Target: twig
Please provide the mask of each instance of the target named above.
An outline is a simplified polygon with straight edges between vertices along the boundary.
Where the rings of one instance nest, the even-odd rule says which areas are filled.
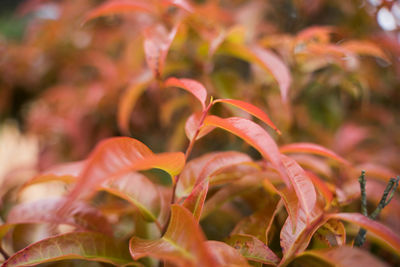
[[[365,173],[363,170],[359,179],[361,192],[361,203],[362,201],[361,207],[363,215],[367,216],[374,221],[379,215],[383,208],[388,205],[394,196],[399,184],[400,177],[394,178],[390,178],[390,179],[386,187],[379,203],[377,207],[372,214],[368,216],[367,211],[366,205],[365,178]],[[365,243],[367,230],[363,228],[361,228],[358,233],[355,239],[354,244],[355,246],[360,247]]]
[[[4,250],[2,246],[0,244],[0,252],[2,256],[3,256],[6,261],[9,257],[8,253]]]

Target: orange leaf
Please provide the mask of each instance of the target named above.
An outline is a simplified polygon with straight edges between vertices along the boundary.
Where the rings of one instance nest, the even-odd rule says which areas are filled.
[[[218,99],[213,102],[215,103],[219,103],[217,102],[226,103],[232,105],[245,111],[249,113],[262,121],[272,128],[279,134],[281,134],[280,130],[274,125],[267,114],[257,107],[249,103],[243,101],[231,99]]]
[[[194,80],[190,79],[186,79],[182,78],[183,79],[178,79],[174,77],[171,77],[165,82],[165,86],[168,87],[172,87],[172,86],[181,88],[187,91],[197,98],[200,102],[204,111],[205,108],[205,103],[207,96],[207,92],[204,86],[200,83]]]
[[[155,11],[155,7],[146,1],[126,0],[111,0],[113,1],[108,1],[104,3],[96,8],[92,10],[85,16],[84,23],[95,18],[103,16],[107,16],[111,15],[128,13],[137,11],[141,12],[152,13]]]
[[[338,155],[334,152],[326,148],[316,144],[310,143],[294,143],[286,145],[280,147],[280,152],[283,153],[309,153],[327,157],[335,160],[341,163],[348,165],[350,165],[350,163],[345,159]]]
[[[190,141],[195,137],[196,132],[200,125],[200,121],[203,114],[203,112],[196,112],[191,115],[187,120],[185,124],[185,131],[186,135]],[[216,128],[212,126],[202,126],[199,133],[196,138],[196,141],[209,133]]]
[[[240,253],[230,246],[225,243],[218,241],[206,241],[206,244],[209,249],[216,260],[216,266],[220,266],[241,267],[250,267],[246,260]]]
[[[215,116],[210,115],[206,117],[205,121],[205,125],[208,125],[218,127],[228,131],[236,135],[245,141],[259,151],[262,156],[272,162],[273,166],[277,169],[287,186],[291,187],[291,184],[284,167],[280,157],[280,153],[277,145],[271,137],[265,130],[255,123],[249,120],[242,118],[237,117],[225,118],[225,119]]]
[[[137,101],[140,96],[144,91],[150,82],[152,77],[150,72],[146,72],[136,79],[134,79],[120,98],[120,101],[118,107],[118,125],[122,133],[128,136],[129,132],[129,124],[132,112]]]
[[[383,59],[387,62],[391,62],[387,56],[382,50],[380,47],[373,43],[368,41],[360,41],[354,40],[352,41],[348,41],[340,44],[340,46],[354,53],[360,54],[363,55],[372,56]]]

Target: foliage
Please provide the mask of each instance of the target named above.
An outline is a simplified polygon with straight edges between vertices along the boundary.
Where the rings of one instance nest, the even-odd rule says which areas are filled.
[[[356,1],[284,1],[272,0],[232,1],[146,0],[70,1],[30,0],[19,7],[17,13],[27,23],[21,40],[3,38],[0,42],[1,120],[16,119],[23,133],[12,152],[0,154],[2,162],[12,162],[13,169],[1,170],[1,201],[0,251],[4,258],[2,266],[31,266],[43,263],[54,266],[92,261],[94,266],[116,265],[121,266],[317,266],[325,264],[336,266],[387,266],[400,264],[400,198],[393,178],[399,172],[400,134],[398,110],[399,90],[399,45],[396,39],[397,29],[390,33],[381,31],[374,16],[384,9],[400,10],[400,5],[391,1],[366,2],[362,5]],[[358,242],[353,246],[359,228],[367,235],[365,244]],[[361,194],[357,178],[364,169],[368,181],[363,180]],[[377,206],[379,210],[368,217],[367,204]],[[26,163],[14,163],[25,152]],[[37,141],[34,148],[22,139]],[[390,190],[384,187],[390,181]]]

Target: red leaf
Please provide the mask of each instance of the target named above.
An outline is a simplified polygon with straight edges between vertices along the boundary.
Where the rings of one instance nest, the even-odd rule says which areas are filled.
[[[146,1],[128,0],[111,0],[113,1],[108,1],[104,3],[96,8],[92,10],[85,16],[84,23],[90,20],[98,17],[111,15],[128,13],[136,11],[149,13],[153,13],[155,11],[155,7]]]
[[[350,266],[355,267],[363,267],[367,266],[382,267],[390,267],[366,251],[355,247],[343,246],[338,247],[318,250],[308,250],[297,257],[308,256],[312,256],[324,261],[328,263],[333,266],[340,267],[346,267]],[[314,263],[316,259],[312,259],[309,263],[310,264]],[[307,261],[304,263],[307,264]]]
[[[62,234],[41,240],[19,251],[10,257],[2,266],[7,267],[35,266],[42,263],[51,262],[69,259],[79,259],[104,262],[113,264],[118,266],[127,264],[140,266],[140,264],[135,264],[131,258],[125,244],[118,242],[107,236],[98,233],[86,232],[74,232],[72,233]]]
[[[400,236],[389,228],[382,224],[376,221],[374,221],[361,214],[357,213],[337,213],[335,214],[329,214],[327,218],[334,218],[342,220],[359,225],[359,226],[364,228],[370,232],[374,234],[381,240],[383,244],[386,244],[393,249],[396,254],[400,255]]]
[[[181,171],[185,163],[185,158],[184,154],[180,152],[174,153],[168,153],[154,154],[149,148],[139,141],[132,138],[124,137],[117,137],[102,141],[94,150],[86,161],[86,163],[74,188],[69,195],[69,200],[72,201],[80,197],[84,197],[96,190],[104,181],[123,175],[129,172],[154,168],[158,168],[168,172],[172,178]],[[62,210],[69,205],[68,200],[59,213],[66,212]]]
[[[162,75],[168,51],[173,41],[178,30],[179,23],[168,33],[166,29],[162,24],[158,24],[145,30],[144,33],[145,38],[144,43],[144,47],[146,58],[147,63],[150,68],[153,72],[154,76],[159,80],[162,76]]]
[[[230,246],[225,243],[217,241],[207,241],[206,244],[210,251],[211,251],[212,255],[216,261],[216,265],[214,266],[219,266],[242,267],[250,267],[246,260],[240,253]]]
[[[172,87],[172,86],[181,88],[187,91],[197,98],[200,102],[204,111],[205,108],[205,103],[207,96],[207,92],[204,86],[200,83],[194,80],[190,79],[178,79],[174,77],[170,77],[165,83],[165,86],[168,87]]]
[[[373,56],[381,59],[384,60],[389,63],[391,61],[390,60],[380,47],[373,43],[368,41],[363,41],[351,40],[353,41],[348,41],[340,44],[340,46],[354,53],[360,54],[363,55]]]
[[[277,145],[271,137],[265,130],[255,123],[249,120],[242,118],[237,117],[225,118],[225,119],[215,116],[210,115],[206,117],[205,121],[205,125],[208,125],[218,127],[228,131],[236,135],[245,141],[252,146],[261,153],[262,156],[272,162],[273,166],[277,169],[287,186],[291,187],[290,181],[287,175],[282,162],[280,158],[280,153]]]
[[[305,214],[305,218],[308,226],[309,219],[314,208],[316,204],[317,195],[313,184],[311,180],[307,175],[303,169],[298,165],[296,161],[286,156],[282,155],[281,158],[287,172],[289,178],[293,186],[299,201],[300,209],[303,209]]]
[[[232,105],[241,109],[251,114],[265,123],[272,128],[279,134],[281,134],[280,130],[276,127],[270,119],[267,114],[257,107],[249,103],[243,101],[231,99],[218,99],[213,102],[215,103],[219,103],[217,102],[226,103]]]
[[[270,264],[275,265],[279,263],[279,259],[271,249],[261,241],[255,237],[250,235],[244,234],[237,234],[230,236],[226,242],[231,246],[238,250],[243,256],[249,260],[260,262],[266,264]]]
[[[171,219],[167,231],[161,239],[155,240],[145,240],[134,237],[130,240],[129,248],[132,256],[135,260],[148,256],[172,262],[178,266],[216,266],[209,249],[207,248],[204,235],[190,212],[184,208],[176,204],[171,206]]]
[[[334,152],[326,148],[316,144],[310,143],[293,143],[291,144],[285,145],[280,147],[280,152],[283,153],[309,153],[324,156],[330,158],[347,165],[351,164],[345,159],[338,155]]]
[[[206,179],[195,186],[191,193],[185,200],[182,205],[190,211],[193,215],[196,221],[199,221],[201,217],[204,204],[208,191],[209,185],[209,181],[210,180]]]
[[[122,133],[129,135],[129,126],[131,114],[138,99],[152,79],[151,72],[145,72],[139,77],[133,80],[124,93],[121,95],[120,100],[118,107],[118,125]]]

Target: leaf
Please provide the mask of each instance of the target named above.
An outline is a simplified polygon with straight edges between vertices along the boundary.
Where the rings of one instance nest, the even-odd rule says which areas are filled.
[[[205,121],[205,125],[213,126],[221,128],[232,133],[236,135],[255,148],[262,156],[270,161],[277,170],[288,187],[292,187],[290,181],[287,175],[280,157],[280,154],[278,146],[268,133],[257,124],[249,120],[242,118],[236,117],[224,118],[226,119],[215,116],[211,115],[206,117]]]
[[[241,267],[250,267],[245,258],[241,255],[236,250],[225,243],[217,241],[206,241],[206,244],[209,249],[214,257],[216,261],[216,266],[220,266]]]
[[[119,14],[123,14],[137,11],[139,12],[154,13],[155,7],[146,1],[128,0],[112,0],[106,2],[92,10],[85,16],[84,23],[88,21],[102,16],[106,16]]]
[[[140,264],[133,263],[125,244],[120,243],[109,237],[98,233],[88,232],[72,232],[55,236],[38,241],[12,255],[2,266],[7,267],[35,266],[42,263],[51,262],[68,259],[82,259],[92,261],[97,261],[114,264],[115,265],[129,265],[134,264],[140,267]]]
[[[196,132],[200,125],[200,121],[203,114],[203,112],[196,112],[191,115],[187,120],[185,124],[185,131],[186,135],[190,141],[195,137]],[[197,140],[208,134],[210,132],[215,129],[215,127],[209,126],[205,126],[203,125],[200,130],[198,136],[197,134],[196,140]]]
[[[346,244],[346,231],[344,225],[339,220],[333,219],[329,220],[319,228],[315,235],[330,247],[342,246]]]
[[[275,265],[279,263],[279,259],[271,249],[261,241],[255,237],[250,235],[242,234],[237,234],[230,236],[226,242],[231,246],[238,250],[246,259],[266,264],[270,264]]]
[[[368,41],[363,41],[354,40],[350,41],[347,41],[343,43],[340,44],[340,46],[352,52],[357,54],[371,56],[379,58],[389,63],[391,61],[390,60],[380,47],[373,43]]]
[[[280,147],[280,152],[283,153],[309,153],[318,155],[330,158],[335,160],[346,165],[350,165],[350,163],[345,159],[338,155],[334,152],[326,148],[316,144],[310,143],[294,143],[286,145]]]
[[[174,77],[170,77],[165,83],[165,87],[178,87],[183,89],[190,93],[194,96],[199,100],[203,110],[205,109],[205,103],[207,96],[207,92],[204,86],[200,83],[194,80],[190,79],[186,79],[182,78],[183,79],[178,79]]]
[[[174,153],[168,153],[154,154],[149,148],[139,141],[135,139],[126,137],[116,137],[107,139],[98,144],[87,160],[85,165],[75,186],[68,197],[69,199],[60,210],[60,215],[64,212],[70,202],[80,197],[84,197],[96,190],[103,182],[128,173],[134,171],[145,170],[153,168],[161,169],[170,174],[171,178],[178,174],[182,170],[185,163],[185,158],[184,154],[180,152]]]
[[[183,204],[187,209],[193,213],[196,220],[200,219],[201,214],[203,206],[207,193],[209,184],[209,180],[213,174],[226,167],[243,163],[252,162],[251,158],[247,155],[239,152],[227,151],[229,152],[223,152],[217,153],[208,159],[201,170],[193,176],[181,176],[181,179],[190,179],[195,183],[192,185],[187,181],[183,181],[183,183],[190,186],[189,188],[195,187]]]
[[[146,72],[140,76],[132,81],[125,92],[121,95],[118,107],[118,125],[122,133],[128,136],[129,132],[129,126],[131,115],[137,101],[140,96],[144,91],[152,79],[151,72]]]
[[[179,182],[177,186],[177,191],[179,198],[190,194],[191,190],[198,184],[207,178],[227,167],[239,164],[247,163],[253,160],[246,154],[234,151],[227,151],[225,152],[220,152],[210,153],[205,155],[201,157],[190,161],[185,167],[182,171]]]
[[[90,206],[83,202],[75,202],[70,205],[70,216],[64,218],[56,215],[58,208],[66,202],[66,198],[48,198],[34,201],[34,202],[23,203],[15,206],[9,212],[6,224],[0,226],[2,234],[0,234],[0,240],[8,230],[13,226],[17,224],[46,223],[57,224],[66,224],[74,226],[81,230],[89,230],[103,233],[109,235],[113,232],[110,224],[104,215],[99,212],[96,208]]]
[[[101,188],[106,191],[112,194],[120,197],[126,200],[138,208],[140,212],[145,219],[149,221],[156,221],[161,209],[161,198],[160,193],[157,187],[145,176],[139,173],[130,173],[105,182]]]
[[[303,169],[298,165],[296,161],[286,156],[282,155],[281,158],[287,172],[289,178],[297,195],[300,207],[304,212],[305,217],[307,224],[311,220],[313,211],[316,204],[317,197],[315,189],[313,184],[311,180],[307,175]]]
[[[325,207],[330,207],[332,201],[334,196],[332,192],[323,180],[321,180],[318,176],[311,172],[307,171],[306,172],[307,176],[311,179],[314,185],[322,196],[324,197],[325,201]]]
[[[226,42],[221,47],[222,51],[233,55],[244,60],[257,64],[273,76],[273,77],[277,82],[279,86],[281,94],[282,101],[286,104],[288,100],[288,96],[289,88],[291,84],[292,80],[290,72],[287,66],[283,63],[281,59],[273,53],[266,49],[260,47],[256,45],[249,47],[236,43]]]
[[[376,221],[374,221],[358,213],[336,213],[334,214],[329,214],[327,218],[333,218],[343,220],[352,223],[356,224],[374,234],[383,242],[381,243],[388,245],[396,254],[400,255],[400,236],[396,233],[386,226]]]
[[[148,256],[172,262],[178,266],[215,266],[215,261],[211,255],[209,250],[206,245],[205,238],[198,225],[189,211],[183,207],[176,204],[171,206],[171,219],[167,231],[161,239],[155,240],[145,240],[134,237],[130,240],[129,248],[132,256],[135,260]]]
[[[79,174],[82,170],[85,163],[85,161],[76,161],[78,162],[73,162],[60,164],[52,167],[40,174],[27,181],[20,190],[21,191],[27,187],[39,183],[44,183],[50,181],[61,181],[67,183],[72,183],[76,181]]]
[[[240,100],[228,99],[218,99],[213,101],[215,102],[213,103],[226,103],[232,105],[245,111],[249,113],[259,119],[272,128],[279,134],[281,134],[280,130],[276,127],[270,119],[267,114],[257,107],[249,103]]]
[[[381,261],[366,251],[355,247],[343,246],[338,247],[318,250],[308,250],[299,255],[298,258],[302,257],[309,256],[315,257],[336,267],[349,267],[347,266],[358,267],[372,266],[377,267],[389,267],[389,265]]]
[[[144,48],[146,59],[148,65],[152,71],[155,78],[157,79],[161,79],[168,51],[175,37],[178,30],[180,24],[178,22],[174,27],[169,34],[166,29],[162,24],[158,24],[148,28],[144,32],[145,39],[144,42]]]
[[[233,230],[232,229],[231,235],[244,234],[253,236],[260,240],[264,243],[268,243],[267,236],[268,238],[268,231],[272,224],[277,211],[280,207],[279,201],[276,201],[274,197],[271,201],[267,202],[265,206],[252,214],[244,218],[238,222]]]

